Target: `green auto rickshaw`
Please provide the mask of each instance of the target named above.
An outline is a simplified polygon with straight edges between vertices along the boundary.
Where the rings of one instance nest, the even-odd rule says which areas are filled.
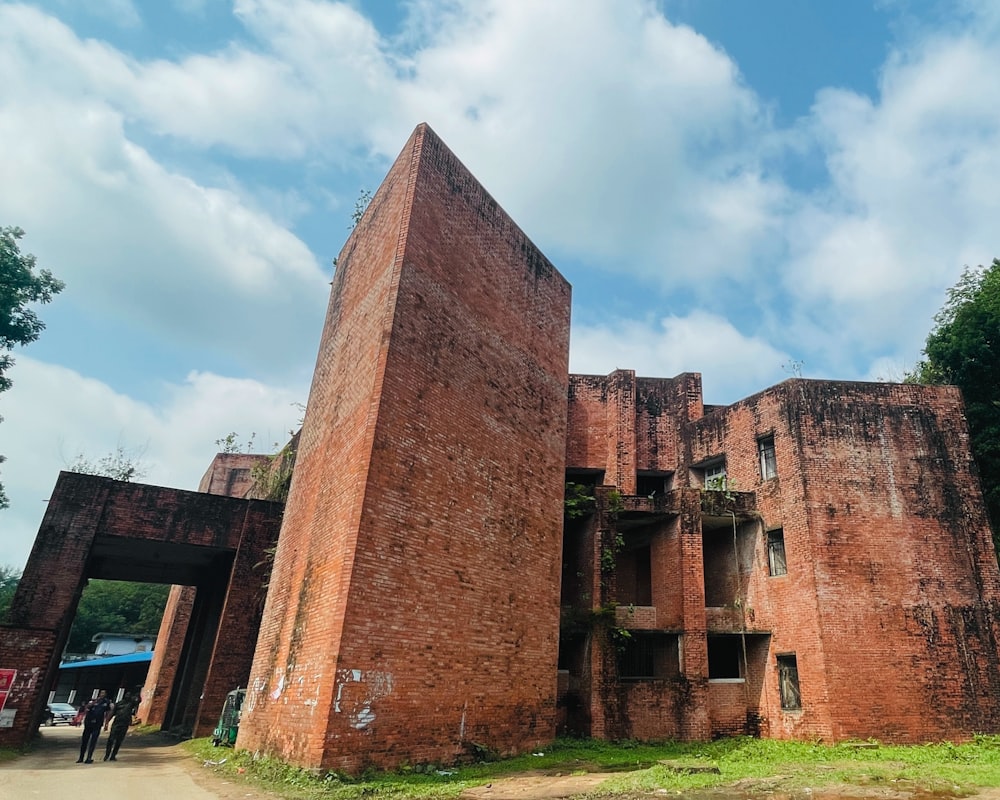
[[[227,694],[219,721],[213,732],[212,742],[214,746],[234,746],[237,736],[242,706],[245,698],[246,690],[238,688]]]

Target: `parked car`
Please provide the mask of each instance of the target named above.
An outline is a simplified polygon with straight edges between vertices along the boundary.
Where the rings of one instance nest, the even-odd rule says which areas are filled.
[[[46,709],[47,713],[47,724],[51,726],[61,724],[76,724],[75,719],[78,710],[72,705],[68,703],[52,703],[47,705]]]

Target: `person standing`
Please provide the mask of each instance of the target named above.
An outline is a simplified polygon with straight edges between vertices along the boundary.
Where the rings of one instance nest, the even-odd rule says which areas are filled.
[[[138,688],[134,693],[126,694],[119,702],[114,704],[110,732],[107,741],[104,761],[116,761],[119,749],[132,722],[134,714],[138,708],[141,698]]]
[[[112,705],[105,690],[100,690],[97,698],[90,701],[87,706],[87,710],[83,720],[83,732],[79,757],[76,763],[93,763],[92,757],[102,728],[107,722],[110,716]]]

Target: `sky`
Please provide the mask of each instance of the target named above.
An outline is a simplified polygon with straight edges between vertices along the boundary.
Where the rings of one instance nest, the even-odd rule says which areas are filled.
[[[23,567],[60,469],[120,450],[140,464],[147,483],[193,490],[228,433],[241,449],[271,453],[299,423],[308,393],[334,267],[361,193],[375,190],[417,123],[427,122],[573,285],[570,371],[602,375],[622,367],[653,378],[700,372],[707,404],[728,404],[795,375],[836,380],[897,380],[918,361],[934,316],[962,271],[1000,257],[1000,6],[992,0],[842,0],[836,3],[785,0],[87,0],[0,1],[0,225],[24,228],[20,247],[67,284],[55,301],[37,309],[47,327],[37,342],[14,351],[13,389],[0,395],[0,476],[12,505],[0,514],[0,565]]]

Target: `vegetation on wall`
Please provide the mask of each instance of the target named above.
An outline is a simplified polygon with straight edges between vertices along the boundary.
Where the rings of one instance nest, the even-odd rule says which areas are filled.
[[[68,471],[85,474],[106,477],[121,481],[141,480],[147,473],[146,466],[141,462],[142,450],[128,449],[119,444],[115,450],[99,459],[94,459],[79,453],[74,460],[68,467]]]
[[[582,518],[594,512],[596,504],[592,486],[568,481],[565,485],[564,506],[564,514],[567,519],[573,520]]]
[[[252,487],[251,496],[255,498],[280,502],[286,502],[295,462],[297,438],[293,436],[293,440],[275,453],[267,457],[254,466],[251,472]]]

